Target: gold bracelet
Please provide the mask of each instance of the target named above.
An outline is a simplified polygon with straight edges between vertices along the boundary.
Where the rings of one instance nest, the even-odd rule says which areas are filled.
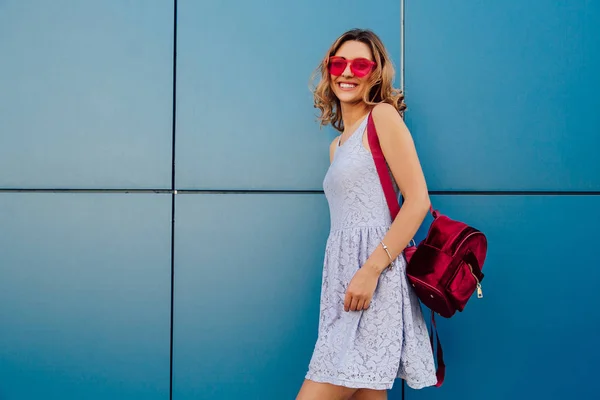
[[[393,267],[393,260],[387,246],[382,241],[380,242],[383,248],[387,254],[390,260],[390,263],[389,268],[392,269]]]

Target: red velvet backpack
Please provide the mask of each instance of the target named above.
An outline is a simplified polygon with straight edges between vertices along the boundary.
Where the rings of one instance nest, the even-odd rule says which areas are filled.
[[[434,219],[424,240],[417,246],[413,245],[405,248],[404,253],[407,263],[406,275],[420,301],[431,310],[432,327],[431,344],[433,349],[433,330],[437,334],[434,317],[435,313],[447,318],[452,317],[456,311],[462,312],[475,291],[479,298],[483,297],[481,282],[483,278],[482,268],[487,254],[487,238],[481,231],[462,222],[451,219],[430,207],[431,213]],[[374,123],[370,113],[368,117],[367,134],[370,148],[393,221],[400,209],[386,161],[382,152]],[[440,340],[437,336],[438,357],[437,386],[441,386],[444,380],[445,368]]]

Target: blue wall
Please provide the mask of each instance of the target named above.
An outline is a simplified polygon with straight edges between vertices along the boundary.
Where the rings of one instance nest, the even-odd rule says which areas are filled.
[[[600,89],[600,3],[592,1],[511,1],[495,2],[406,0],[406,93],[409,110],[406,120],[415,138],[430,189],[439,194],[432,197],[433,204],[452,216],[470,222],[487,233],[490,245],[483,284],[485,299],[472,299],[463,315],[439,323],[447,361],[447,379],[443,387],[406,392],[406,399],[535,399],[595,398],[593,384],[600,352],[593,333],[600,329],[600,316],[593,297],[600,274],[594,244],[599,239],[597,227],[600,217],[600,158],[596,155],[600,144],[600,117],[596,92]]]
[[[364,1],[240,2],[178,0],[176,25],[173,1],[74,1],[0,0],[0,330],[0,400],[62,399],[191,399],[293,399],[302,381],[316,335],[322,257],[330,219],[320,185],[328,164],[327,146],[335,133],[316,127],[308,84],[309,75],[336,35],[355,26],[375,29],[400,65],[400,1],[386,0],[377,7],[366,7]],[[406,0],[406,119],[414,136],[436,207],[485,231],[490,241],[483,300],[472,299],[464,313],[439,322],[448,368],[444,387],[405,391],[405,399],[590,398],[599,351],[594,338],[600,322],[593,295],[600,276],[594,251],[600,212],[599,118],[595,93],[600,90],[600,5],[592,1],[489,2]],[[173,73],[174,30],[177,34],[176,77]],[[390,397],[401,398],[399,381]]]

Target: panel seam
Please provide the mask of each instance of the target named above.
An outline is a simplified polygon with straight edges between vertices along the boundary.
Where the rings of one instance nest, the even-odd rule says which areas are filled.
[[[172,84],[172,134],[171,191],[171,239],[170,280],[170,324],[169,347],[169,399],[172,400],[173,396],[173,358],[174,336],[174,304],[175,250],[175,201],[176,194],[175,185],[176,173],[175,169],[176,161],[176,105],[177,83],[177,0],[173,0],[173,48],[172,73],[173,77]]]
[[[75,189],[53,188],[0,188],[0,193],[67,193],[120,194],[169,194],[173,195],[182,194],[324,194],[324,190],[298,189],[98,189]],[[429,195],[502,196],[595,196],[600,195],[600,190],[430,190]]]

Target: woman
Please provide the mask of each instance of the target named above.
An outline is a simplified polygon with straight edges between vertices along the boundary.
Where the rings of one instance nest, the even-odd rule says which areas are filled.
[[[435,367],[427,329],[418,300],[408,284],[405,272],[406,262],[402,252],[418,229],[426,215],[430,205],[427,187],[411,136],[400,115],[405,108],[402,93],[392,87],[394,71],[390,58],[380,39],[372,31],[355,29],[345,33],[334,42],[320,66],[321,80],[314,91],[315,107],[319,108],[321,125],[330,124],[341,133],[330,145],[330,166],[322,184],[330,207],[331,229],[326,248],[323,273],[318,337],[305,379],[296,400],[376,400],[385,399],[396,378],[403,378],[411,388],[422,388],[436,384]],[[401,211],[392,222],[367,140],[366,127],[370,112],[393,179],[404,199]]]

